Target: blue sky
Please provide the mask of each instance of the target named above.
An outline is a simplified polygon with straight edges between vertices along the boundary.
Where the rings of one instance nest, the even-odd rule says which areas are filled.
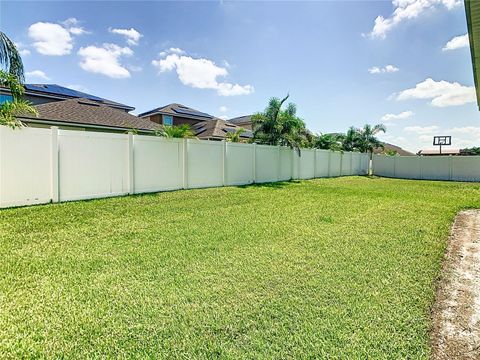
[[[221,117],[229,118],[261,111],[271,96],[282,97],[288,92],[308,127],[315,132],[337,132],[368,123],[385,122],[388,130],[383,139],[414,151],[431,147],[432,135],[453,135],[453,148],[480,145],[480,115],[474,97],[472,69],[466,34],[466,23],[462,0],[395,0],[391,1],[232,2],[165,2],[89,1],[17,2],[1,1],[0,6],[0,28],[17,43],[22,52],[29,82],[61,84],[134,106],[137,113],[175,101]]]

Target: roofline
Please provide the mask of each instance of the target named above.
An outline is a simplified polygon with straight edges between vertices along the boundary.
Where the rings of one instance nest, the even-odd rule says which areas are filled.
[[[43,98],[44,97],[48,98],[64,100],[65,99],[70,99],[83,98],[81,97],[75,97],[64,95],[57,95],[49,94],[39,91],[29,90],[25,89],[24,95],[37,95],[41,94]],[[136,110],[135,109],[135,107],[133,107],[126,105],[118,103],[113,104],[103,103],[102,104],[113,108],[124,109],[130,111]],[[11,93],[9,89],[4,87],[0,87],[0,92],[5,92],[9,94]],[[100,101],[89,99],[87,97],[87,100],[98,102]],[[104,100],[111,101],[107,99],[106,99],[102,99]],[[89,94],[84,94],[87,95],[91,95]]]
[[[159,111],[154,111],[153,110],[143,113],[137,115],[138,117],[143,118],[150,116],[159,115],[164,115],[175,116],[185,118],[202,121],[209,121],[216,120],[218,119],[213,116],[211,118],[201,117],[196,117],[189,115],[180,114],[178,113],[174,114],[158,110]]]
[[[477,68],[474,43],[475,43],[473,31],[472,16],[471,4],[471,0],[464,0],[466,18],[467,24],[469,41],[471,57],[473,71],[473,75],[476,92],[477,104],[480,111],[480,99],[479,80],[478,78],[480,75]],[[480,35],[480,33],[476,35]]]
[[[50,125],[61,125],[75,127],[97,128],[101,129],[110,130],[130,130],[133,128],[118,127],[102,125],[97,125],[87,124],[75,122],[67,122],[63,121],[51,120],[39,118],[32,118],[25,116],[19,116],[16,118],[22,121],[32,123],[36,123]],[[145,129],[143,128],[139,128],[138,131],[152,133],[156,130]]]

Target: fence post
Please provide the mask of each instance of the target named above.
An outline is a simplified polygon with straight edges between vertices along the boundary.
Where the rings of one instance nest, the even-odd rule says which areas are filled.
[[[392,157],[394,158],[393,175],[394,179],[396,176],[397,162],[397,158],[396,156]]]
[[[256,143],[253,143],[253,183],[256,183]]]
[[[453,176],[453,156],[451,155],[449,155],[449,180],[452,180]]]
[[[419,156],[419,160],[420,174],[420,179],[423,179],[423,163],[422,165],[423,160],[423,156]]]
[[[339,176],[342,176],[343,162],[344,153],[341,153],[340,156],[340,167]]]
[[[59,158],[58,135],[59,132],[58,127],[55,126],[51,127],[51,198],[53,203],[59,202]]]
[[[281,150],[280,145],[277,145],[277,181],[280,181],[280,175],[281,171],[280,160],[281,159],[280,152]]]
[[[327,177],[331,177],[331,158],[332,150],[328,150],[328,164],[327,173]]]
[[[314,152],[314,171],[313,178],[316,178],[317,170],[316,172],[317,166],[317,160],[316,162],[317,154],[317,149],[314,148],[313,150]]]
[[[227,179],[227,141],[223,140],[222,162],[222,173],[223,171],[222,182],[223,186],[226,186],[228,182]]]
[[[188,189],[188,139],[184,138],[186,139],[183,139],[183,189]]]
[[[134,194],[135,189],[134,184],[134,137],[133,133],[128,133],[128,193],[130,194]]]
[[[353,152],[351,152],[350,155],[350,168],[349,175],[353,175]]]

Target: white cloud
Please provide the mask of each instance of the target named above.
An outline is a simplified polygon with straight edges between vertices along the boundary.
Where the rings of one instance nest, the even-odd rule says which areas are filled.
[[[437,107],[457,106],[476,101],[475,90],[473,86],[471,87],[462,85],[457,82],[451,83],[443,80],[437,81],[429,78],[418,84],[413,88],[407,89],[401,92],[397,96],[397,100],[418,99],[432,99],[431,104]]]
[[[395,120],[400,120],[409,118],[413,116],[415,114],[411,111],[405,111],[398,114],[386,114],[380,119],[383,121],[387,122]]]
[[[31,54],[30,50],[26,48],[26,47],[23,43],[19,42],[14,42],[15,45],[18,51],[21,56],[27,56]]]
[[[395,9],[390,17],[386,18],[380,15],[375,20],[374,26],[370,34],[371,38],[385,38],[387,33],[393,28],[405,21],[417,18],[422,15],[442,5],[450,10],[462,3],[462,0],[393,0],[392,3]]]
[[[447,130],[448,133],[461,134],[469,135],[474,137],[478,139],[480,139],[480,132],[480,127],[470,126],[466,126],[462,127],[455,127]],[[479,144],[480,146],[480,140],[478,140]]]
[[[33,71],[27,72],[24,74],[26,75],[28,81],[31,81],[29,79],[35,79],[50,80],[50,79],[43,70],[33,70]]]
[[[185,85],[201,89],[212,89],[217,90],[218,95],[225,96],[246,95],[252,93],[255,89],[250,85],[242,85],[223,82],[219,82],[217,78],[227,76],[228,72],[226,68],[218,66],[212,60],[201,58],[194,58],[184,55],[180,55],[176,53],[170,53],[165,58],[158,60],[153,60],[152,64],[158,69],[160,73],[171,71],[176,71],[179,80]]]
[[[28,30],[28,36],[34,41],[33,46],[37,52],[43,55],[60,56],[70,54],[73,47],[73,39],[71,35],[79,35],[89,33],[81,27],[78,26],[79,21],[74,18],[70,18],[61,23],[63,26],[59,24],[46,22],[38,22],[31,25]]]
[[[432,134],[436,132],[439,128],[438,126],[433,125],[431,126],[423,126],[425,127],[419,126],[409,126],[404,128],[404,131],[418,134],[423,135]]]
[[[225,106],[220,106],[219,110],[221,111],[219,112],[224,112],[228,111],[228,108]]]
[[[228,120],[228,116],[224,115],[218,117],[223,120]]]
[[[448,41],[447,44],[441,49],[444,51],[454,50],[466,47],[469,47],[469,40],[468,33],[464,35],[457,36]]]
[[[102,74],[112,78],[130,78],[130,71],[120,63],[120,58],[123,56],[129,56],[133,55],[133,51],[130,48],[106,43],[102,47],[92,46],[83,47],[79,49],[78,54],[82,59],[80,63],[81,68],[88,72]]]
[[[34,41],[33,46],[40,54],[45,55],[60,56],[70,54],[73,47],[73,40],[68,30],[67,30],[58,24],[41,22],[37,22],[29,27],[28,32],[29,37]]]
[[[399,68],[393,65],[386,65],[385,67],[381,67],[375,66],[368,69],[368,72],[371,74],[390,73],[398,72],[399,70]]]
[[[128,44],[131,45],[138,45],[140,38],[144,36],[134,28],[126,29],[116,29],[118,28],[111,29],[110,27],[109,31],[112,33],[121,35],[125,37]]]

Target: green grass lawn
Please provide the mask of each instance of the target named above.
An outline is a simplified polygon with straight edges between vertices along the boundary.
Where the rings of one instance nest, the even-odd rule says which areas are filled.
[[[0,358],[29,357],[55,357],[83,359],[88,357],[125,358],[337,358],[428,358],[429,352],[430,308],[450,225],[456,212],[463,208],[480,207],[480,184],[472,184],[350,177],[254,186],[193,190],[4,210],[0,211]]]

